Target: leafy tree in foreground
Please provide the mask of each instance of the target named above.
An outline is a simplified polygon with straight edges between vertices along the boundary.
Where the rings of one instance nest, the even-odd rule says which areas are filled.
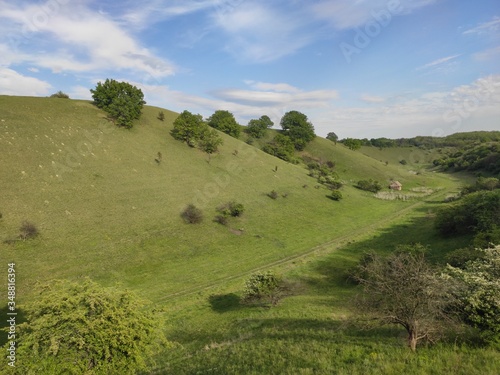
[[[265,114],[258,119],[254,119],[250,120],[245,131],[246,133],[255,138],[261,138],[265,136],[267,129],[271,128],[274,124],[272,120]]]
[[[282,117],[281,122],[281,126],[285,133],[292,141],[294,145],[295,149],[300,151],[304,149],[307,144],[315,138],[315,133],[314,128],[311,122],[309,122],[307,116],[301,112],[295,111],[289,111]]]
[[[210,162],[211,154],[218,152],[218,146],[222,145],[224,141],[220,137],[216,130],[206,127],[202,132],[198,145],[201,150],[208,154]]]
[[[217,110],[214,114],[207,119],[207,123],[209,126],[221,131],[233,137],[238,138],[240,134],[240,126],[236,121],[233,114],[226,110]]]
[[[353,277],[363,288],[363,293],[356,301],[357,310],[378,322],[385,324],[395,324],[403,327],[408,335],[408,344],[412,351],[416,350],[418,342],[424,339],[432,340],[443,330],[445,324],[451,321],[451,314],[448,309],[450,305],[450,289],[453,284],[438,275],[425,260],[421,245],[416,245],[396,252],[384,258],[376,254],[371,254],[360,263]]]
[[[109,115],[118,125],[130,128],[133,126],[133,120],[140,117],[143,106],[146,102],[144,100],[144,95],[142,91],[136,87],[126,82],[121,82],[111,79],[107,79],[104,83],[98,82],[96,88],[90,90],[96,106],[106,111]]]
[[[27,321],[17,326],[19,330],[16,369],[23,374],[131,374],[150,368],[148,362],[166,341],[158,338],[162,337],[158,318],[151,312],[142,309],[143,305],[142,301],[128,291],[120,291],[113,288],[104,288],[88,279],[80,284],[67,281],[52,282],[43,288],[37,300],[31,302],[24,307]]]
[[[459,280],[463,283],[463,288],[459,291],[458,295],[463,318],[466,323],[480,330],[483,337],[490,342],[500,346],[500,245],[495,246],[497,247],[482,250],[483,254],[481,257],[469,262],[465,265],[464,269],[448,266],[448,272],[455,278]]]

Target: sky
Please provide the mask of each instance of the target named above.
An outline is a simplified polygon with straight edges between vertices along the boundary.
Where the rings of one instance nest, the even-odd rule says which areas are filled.
[[[129,82],[144,91],[146,103],[178,112],[186,110],[208,117],[218,109],[231,111],[241,125],[246,125],[250,119],[268,115],[279,129],[279,120],[287,111],[296,110],[306,114],[320,137],[334,131],[340,138],[396,138],[423,135],[441,136],[458,132],[478,130],[500,130],[500,0],[140,0],[100,1],[88,0],[0,1],[0,95],[48,96],[60,90],[77,99],[91,99],[90,89],[107,78]]]

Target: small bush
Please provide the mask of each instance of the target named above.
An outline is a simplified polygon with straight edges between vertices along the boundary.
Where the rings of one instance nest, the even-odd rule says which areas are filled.
[[[278,276],[269,271],[265,273],[259,272],[252,274],[246,282],[244,291],[243,302],[249,303],[260,302],[269,303],[274,307],[283,296],[283,291],[284,291],[282,279]]]
[[[342,193],[338,190],[332,190],[331,194],[329,196],[330,199],[337,201],[341,200],[343,198]]]
[[[160,121],[164,121],[165,117],[164,112],[162,111],[160,111],[157,117]]]
[[[60,98],[69,99],[69,95],[68,95],[65,93],[61,91],[59,91],[55,93],[50,96],[52,98]]]
[[[225,226],[228,224],[228,217],[224,215],[217,215],[214,219],[214,221]]]
[[[358,181],[355,187],[359,189],[376,193],[382,189],[382,186],[378,181],[370,179],[368,180],[362,180]]]
[[[203,219],[203,215],[202,211],[192,204],[191,204],[186,207],[186,209],[182,212],[181,216],[184,220],[187,223],[194,224],[201,223]]]
[[[242,215],[244,211],[244,207],[243,204],[232,201],[218,207],[217,210],[219,212],[223,215],[226,216],[238,217]]]
[[[273,190],[267,194],[267,196],[274,200],[278,198],[279,194],[274,190]]]
[[[20,231],[19,238],[23,240],[32,239],[38,236],[39,232],[35,224],[33,223],[28,221],[24,221],[20,227]]]
[[[407,163],[408,162],[404,159],[403,159],[398,162],[402,165],[406,165]]]

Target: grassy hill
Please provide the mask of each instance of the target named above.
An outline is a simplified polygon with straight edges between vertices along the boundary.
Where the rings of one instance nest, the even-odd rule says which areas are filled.
[[[0,96],[0,146],[2,150],[0,176],[0,264],[15,262],[17,266],[19,303],[29,303],[36,283],[61,278],[77,280],[87,276],[105,285],[119,284],[134,290],[167,313],[170,323],[169,338],[181,344],[164,366],[176,373],[207,373],[208,364],[217,358],[204,355],[187,367],[182,363],[211,343],[230,342],[254,345],[245,336],[259,337],[273,321],[252,323],[256,316],[262,317],[267,312],[259,309],[247,311],[229,304],[228,314],[222,316],[215,299],[210,303],[210,296],[238,293],[246,277],[255,270],[273,268],[305,280],[323,282],[331,276],[318,274],[317,264],[308,262],[337,250],[336,265],[349,265],[361,254],[361,248],[348,251],[353,241],[364,241],[412,215],[425,219],[427,207],[423,199],[408,202],[380,200],[352,186],[357,180],[371,178],[386,184],[393,179],[401,181],[405,189],[427,187],[439,191],[430,197],[438,202],[447,192],[456,190],[461,183],[457,178],[430,172],[394,162],[398,157],[379,159],[317,137],[304,151],[310,155],[335,162],[337,173],[346,184],[342,189],[344,199],[338,203],[327,198],[328,190],[318,185],[303,165],[292,165],[222,133],[224,144],[211,160],[203,153],[173,139],[170,134],[176,114],[163,109],[166,121],[156,119],[160,108],[145,107],[141,118],[131,130],[117,128],[105,118],[104,113],[86,101],[60,99]],[[309,319],[302,328],[311,335],[315,320],[322,322],[321,335],[329,334],[332,308],[338,307],[337,314],[343,315],[341,304],[353,292],[334,284],[317,290],[312,288],[281,306],[270,316]],[[246,210],[241,218],[232,218],[227,227],[214,222],[217,207],[229,201],[241,202]],[[205,220],[200,224],[186,224],[179,215],[189,203],[203,209]],[[27,219],[38,227],[41,235],[34,240],[18,241],[19,226]],[[272,328],[269,341],[260,341],[250,352],[267,351],[279,336]],[[319,301],[326,301],[325,290],[337,296],[324,307]],[[275,201],[266,196],[273,189],[280,194]],[[271,353],[259,373],[274,361]],[[213,373],[238,373],[237,367],[225,371]],[[449,247],[442,242],[437,248],[445,252]],[[155,162],[159,151],[162,155],[161,163]],[[231,360],[237,361],[247,348]],[[222,314],[227,301],[222,298]],[[330,356],[333,352],[327,351],[320,356]],[[304,348],[306,357],[313,355]]]

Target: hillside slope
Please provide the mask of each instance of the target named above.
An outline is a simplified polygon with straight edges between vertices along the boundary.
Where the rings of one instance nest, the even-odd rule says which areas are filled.
[[[229,276],[241,274],[287,257],[304,252],[312,247],[359,229],[403,209],[409,203],[380,201],[350,185],[358,179],[375,178],[384,183],[395,177],[408,186],[452,187],[456,183],[437,174],[425,173],[415,175],[396,165],[386,165],[360,153],[318,138],[305,150],[311,154],[336,161],[339,177],[349,183],[342,189],[345,198],[339,202],[328,200],[326,188],[319,188],[303,166],[286,163],[223,133],[224,144],[219,153],[208,160],[207,155],[173,139],[169,134],[176,114],[165,110],[166,121],[157,120],[159,108],[146,106],[139,122],[130,130],[117,128],[105,119],[104,113],[86,101],[46,98],[12,97],[0,96],[0,144],[1,150],[0,195],[0,262],[14,261],[18,264],[20,299],[28,299],[34,283],[59,278],[77,278],[88,276],[105,284],[120,282],[141,292],[144,296],[158,302],[163,296]],[[245,208],[244,217],[232,219],[227,227],[213,222],[217,207],[229,201],[241,202]],[[196,225],[185,224],[179,214],[190,202],[201,208],[205,216],[203,223]],[[2,242],[17,238],[20,224],[25,220],[35,223],[41,234],[35,240]],[[265,194],[276,190],[280,196],[274,201]],[[159,151],[162,155],[161,164],[155,162]]]

